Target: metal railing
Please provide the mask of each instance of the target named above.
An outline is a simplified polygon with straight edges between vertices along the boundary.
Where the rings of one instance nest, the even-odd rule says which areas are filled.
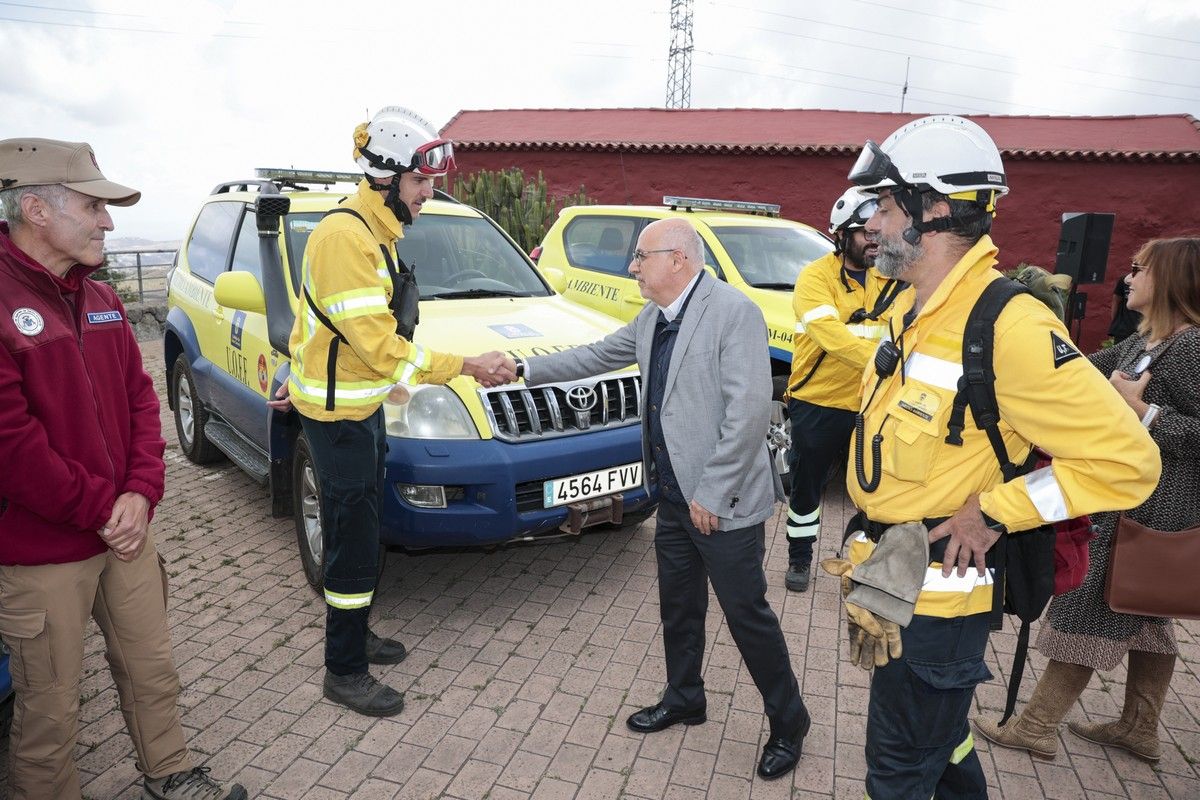
[[[105,251],[105,266],[92,276],[111,285],[125,302],[165,302],[167,295],[167,275],[178,251],[173,248],[151,247],[134,247]]]

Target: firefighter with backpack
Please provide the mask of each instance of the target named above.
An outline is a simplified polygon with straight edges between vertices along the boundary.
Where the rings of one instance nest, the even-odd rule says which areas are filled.
[[[809,587],[813,550],[820,528],[821,501],[826,479],[837,458],[844,453],[858,406],[861,374],[887,330],[887,316],[897,295],[908,286],[901,281],[884,278],[873,268],[877,246],[863,230],[876,205],[875,197],[853,186],[840,197],[831,208],[829,230],[835,244],[835,250],[801,269],[792,297],[796,320],[791,373],[787,392],[791,439],[790,462],[791,486],[786,531],[789,553],[789,568],[784,578],[787,590],[805,592]]]
[[[821,566],[841,577],[854,663],[873,670],[866,735],[866,792],[868,798],[984,798],[988,791],[967,720],[975,685],[992,677],[983,660],[1003,570],[992,561],[1024,532],[1081,514],[1136,506],[1153,490],[1161,467],[1156,447],[1127,404],[1072,345],[1065,327],[1042,302],[1024,292],[1006,298],[995,317],[991,353],[973,353],[972,367],[963,371],[967,319],[990,283],[1007,280],[995,269],[998,250],[988,234],[998,198],[1008,192],[1003,164],[993,140],[976,124],[955,116],[930,116],[907,123],[879,145],[868,140],[849,180],[876,195],[879,203],[865,230],[879,243],[875,269],[914,288],[896,301],[889,332],[863,376],[861,409],[855,419],[847,486],[859,513],[848,531],[848,560],[829,559]],[[966,410],[967,387],[993,377],[997,418],[980,420]],[[1049,466],[1028,472],[1020,469],[1035,445],[1054,456]]]
[[[405,385],[445,383],[463,373],[490,387],[515,377],[504,369],[502,353],[468,357],[431,352],[410,341],[417,322],[418,289],[412,274],[399,259],[395,245],[433,194],[433,181],[453,167],[452,143],[439,137],[428,122],[405,108],[387,107],[355,129],[353,158],[365,174],[356,191],[318,224],[308,240],[303,261],[301,305],[290,337],[291,375],[272,408],[297,410],[319,477],[324,548],[324,595],[327,603],[324,696],[368,717],[399,714],[404,697],[369,674],[368,664],[395,664],[407,655],[402,643],[373,634],[368,627],[368,617],[377,581],[386,443],[382,403],[407,399]]]

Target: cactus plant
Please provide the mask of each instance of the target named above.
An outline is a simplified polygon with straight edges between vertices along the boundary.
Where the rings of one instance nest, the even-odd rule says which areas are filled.
[[[455,198],[480,210],[489,216],[514,239],[521,248],[528,251],[539,244],[563,206],[589,204],[584,185],[580,186],[578,192],[558,198],[548,196],[546,180],[540,170],[535,179],[527,179],[519,167],[500,171],[484,170],[464,176],[457,176],[451,192]]]

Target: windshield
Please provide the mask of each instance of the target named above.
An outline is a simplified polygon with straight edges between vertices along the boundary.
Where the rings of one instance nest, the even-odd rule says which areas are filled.
[[[414,225],[405,227],[405,237],[397,242],[397,252],[405,264],[414,272],[423,300],[495,296],[544,296],[551,294],[524,255],[484,218],[423,214]],[[287,218],[287,243],[289,260],[297,273],[309,236],[323,215],[319,212],[289,214]]]
[[[833,251],[833,244],[814,230],[790,227],[745,226],[741,227],[712,227],[713,231],[745,281],[750,285],[763,288],[792,288],[803,266]]]

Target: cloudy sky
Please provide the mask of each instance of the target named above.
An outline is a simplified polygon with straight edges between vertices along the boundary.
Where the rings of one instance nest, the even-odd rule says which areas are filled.
[[[460,109],[575,107],[653,107],[665,105],[671,0],[526,0],[522,2],[376,0],[268,2],[264,0],[28,0],[0,3],[0,108],[0,137],[32,135],[91,142],[108,177],[142,189],[143,201],[131,209],[117,209],[115,235],[165,240],[180,239],[199,200],[221,181],[247,177],[260,165],[350,170],[351,129],[384,104],[408,105],[441,127]],[[839,0],[824,2],[763,0],[694,0],[692,107],[769,107],[898,111],[908,62],[907,111],[1041,115],[1200,114],[1200,3],[1189,0]]]

